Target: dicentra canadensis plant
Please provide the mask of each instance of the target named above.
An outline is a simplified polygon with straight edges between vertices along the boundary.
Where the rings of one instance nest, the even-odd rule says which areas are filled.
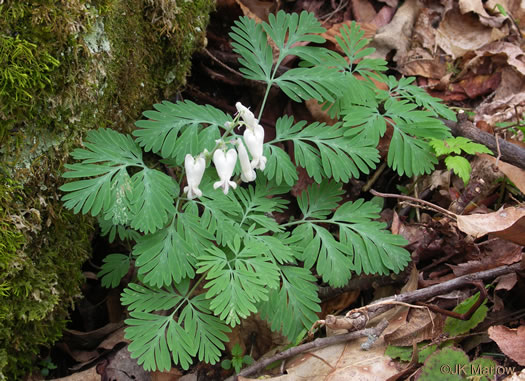
[[[133,262],[137,276],[124,290],[120,299],[129,311],[125,336],[132,341],[128,349],[145,369],[169,369],[175,364],[187,369],[195,359],[214,364],[220,359],[229,330],[254,312],[293,341],[316,320],[320,302],[317,293],[320,284],[343,287],[353,275],[400,273],[411,259],[403,238],[390,233],[378,219],[380,210],[376,203],[362,200],[343,202],[343,183],[373,170],[379,161],[378,143],[389,125],[393,132],[386,163],[401,175],[418,175],[430,172],[437,160],[428,140],[451,138],[450,131],[437,117],[455,119],[454,113],[412,83],[414,79],[385,77],[386,61],[366,57],[372,52],[357,25],[343,26],[337,41],[345,56],[319,46],[324,29],[312,13],[288,14],[281,11],[259,25],[245,16],[236,21],[230,34],[235,52],[239,53],[240,70],[246,78],[267,83],[257,118],[249,108],[237,102],[237,113],[233,116],[209,105],[199,105],[189,101],[163,102],[144,112],[145,119],[138,121],[132,136],[104,128],[88,133],[83,146],[71,154],[76,161],[63,176],[74,180],[62,186],[64,205],[75,212],[98,216],[102,233],[132,242],[131,253],[108,255],[99,275],[104,286],[116,287]],[[260,121],[271,86],[277,86],[295,102],[312,99],[324,104],[330,115],[341,120],[334,124],[297,122],[290,116],[283,116],[276,121],[275,138],[265,141],[267,129]],[[314,182],[295,199],[301,213],[278,223],[274,215],[287,209],[288,199],[283,197],[298,180],[297,166],[304,168]],[[298,56],[301,64],[278,75],[278,66],[287,56]],[[147,165],[143,158],[143,150],[162,157],[158,165]],[[372,79],[386,84],[388,90],[377,89]]]

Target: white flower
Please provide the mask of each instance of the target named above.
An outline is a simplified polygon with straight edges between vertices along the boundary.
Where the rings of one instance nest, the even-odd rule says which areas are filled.
[[[237,153],[234,148],[227,151],[229,152],[225,152],[221,149],[217,149],[213,156],[213,161],[215,165],[220,181],[214,183],[214,190],[220,187],[223,188],[223,193],[227,194],[230,186],[234,189],[236,189],[237,185],[236,183],[230,180],[234,170],[237,159]]]
[[[248,128],[244,131],[243,137],[247,147],[252,157],[251,165],[253,169],[257,169],[264,170],[266,164],[267,158],[263,156],[264,131],[263,127],[258,124],[252,129]]]
[[[258,125],[258,121],[250,110],[239,102],[237,102],[236,105],[237,110],[240,116],[246,124],[247,128],[252,129],[253,129]]]
[[[248,153],[241,139],[237,139],[236,142],[238,146],[238,154],[241,167],[241,180],[244,182],[250,182],[256,180],[256,174],[250,163],[250,159],[249,158]]]
[[[194,199],[196,197],[202,197],[202,191],[198,187],[202,179],[206,165],[203,157],[199,155],[196,160],[190,153],[185,156],[185,166],[187,181],[188,185],[183,189],[184,193],[187,193],[187,197],[190,199]]]

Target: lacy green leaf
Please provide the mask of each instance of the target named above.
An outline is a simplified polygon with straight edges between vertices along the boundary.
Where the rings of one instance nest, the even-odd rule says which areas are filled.
[[[130,263],[129,256],[121,254],[109,254],[104,258],[103,263],[100,270],[97,275],[101,279],[101,283],[103,287],[114,288],[118,286],[121,280],[127,273],[129,269]]]
[[[233,23],[236,25],[232,27],[232,32],[228,34],[233,41],[231,44],[234,51],[240,55],[239,61],[242,66],[239,70],[249,79],[270,82],[272,77],[273,56],[271,47],[267,42],[267,35],[262,26],[249,17],[242,17]]]
[[[147,312],[163,310],[168,310],[174,307],[182,301],[183,297],[174,291],[170,291],[153,287],[147,287],[134,283],[130,283],[123,291],[121,295],[121,303],[126,306],[132,311],[138,311]]]
[[[144,150],[158,153],[165,158],[174,158],[177,165],[181,165],[186,154],[198,155],[205,148],[211,151],[215,144],[215,139],[219,138],[219,127],[223,127],[225,123],[232,121],[231,117],[215,107],[208,105],[198,105],[190,101],[182,101],[175,103],[165,101],[154,105],[155,110],[147,111],[143,113],[147,120],[140,120],[134,124],[139,128],[132,133]]]
[[[120,212],[114,209],[118,202],[125,205],[129,190],[129,184],[126,185],[127,167],[145,167],[142,158],[142,152],[132,138],[109,129],[100,129],[88,132],[83,149],[75,149],[71,155],[80,162],[73,164],[65,164],[68,171],[61,175],[65,178],[71,178],[92,177],[87,179],[70,182],[61,186],[60,190],[67,192],[62,199],[66,208],[71,209],[76,213],[82,212],[84,214],[90,212],[93,217],[103,213],[108,214],[111,218],[116,217],[117,221],[127,220],[130,216],[116,216]]]
[[[210,299],[210,307],[217,316],[228,324],[234,326],[240,323],[240,319],[244,318],[257,311],[256,302],[267,299],[268,288],[277,287],[279,280],[278,267],[267,258],[260,255],[261,246],[252,244],[238,252],[228,255],[222,250],[216,247],[208,248],[208,255],[198,257],[198,273],[206,273],[207,282],[205,286],[208,290],[205,298]]]
[[[195,267],[195,258],[191,247],[183,238],[177,229],[175,223],[171,224],[153,234],[148,234],[140,238],[137,243],[133,248],[133,255],[137,257],[135,264],[138,269],[138,274],[143,277],[143,281],[149,285],[159,287],[172,284],[172,282],[179,283],[182,279],[187,277],[192,278],[195,276],[194,265]]]
[[[341,95],[339,88],[340,75],[334,68],[319,66],[310,68],[294,68],[288,70],[274,81],[289,98],[297,102],[304,100],[315,99],[320,102],[325,101],[334,102],[337,97]]]
[[[307,170],[308,175],[314,178],[316,182],[320,183],[322,179],[332,177],[337,181],[347,182],[351,178],[357,177],[362,173],[369,173],[371,168],[375,168],[375,163],[379,162],[379,155],[377,149],[368,141],[359,137],[353,138],[345,137],[340,122],[331,126],[321,123],[313,123],[307,126],[305,121],[293,125],[293,118],[289,117],[278,118],[276,125],[276,137],[271,143],[291,140],[294,144],[294,155],[296,163]]]
[[[274,180],[279,185],[284,181],[288,186],[293,186],[298,179],[298,175],[295,166],[292,162],[288,153],[287,153],[281,148],[275,145],[266,143],[264,146],[264,156],[268,159],[264,173],[267,176],[268,180]]]
[[[470,176],[472,169],[470,164],[467,159],[460,156],[447,156],[444,161],[446,166],[448,170],[451,170],[462,179],[465,185],[469,183]]]
[[[319,304],[320,300],[317,295],[318,289],[315,278],[308,269],[299,267],[285,266],[281,266],[280,269],[282,282],[280,288],[270,290],[269,295],[269,300],[259,304],[261,317],[269,322],[273,331],[281,331],[293,343],[301,331],[305,329],[310,329],[312,325],[318,318],[316,313],[321,311]]]
[[[342,198],[343,191],[340,184],[326,181],[318,185],[309,186],[306,192],[302,192],[297,199],[298,204],[304,219],[312,218],[313,219],[324,219],[334,211],[337,207]]]

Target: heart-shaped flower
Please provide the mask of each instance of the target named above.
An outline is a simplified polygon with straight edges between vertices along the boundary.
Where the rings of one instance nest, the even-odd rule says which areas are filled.
[[[205,169],[205,159],[199,155],[196,159],[190,154],[185,155],[185,166],[187,181],[188,185],[183,190],[187,195],[188,199],[193,199],[196,197],[202,197],[202,191],[198,188],[203,176]]]
[[[256,174],[250,163],[250,159],[249,158],[248,153],[240,138],[236,140],[238,147],[238,155],[241,167],[241,180],[244,182],[250,182],[256,180]]]
[[[246,145],[252,157],[251,165],[253,169],[257,169],[264,170],[267,159],[263,155],[264,131],[263,127],[258,124],[252,129],[247,127],[243,135]]]
[[[237,153],[235,149],[231,149],[226,152],[221,149],[217,149],[213,155],[213,162],[215,165],[220,181],[214,182],[214,190],[220,187],[223,189],[223,193],[227,194],[230,186],[234,189],[236,189],[237,185],[236,183],[230,180],[234,170],[237,159]]]

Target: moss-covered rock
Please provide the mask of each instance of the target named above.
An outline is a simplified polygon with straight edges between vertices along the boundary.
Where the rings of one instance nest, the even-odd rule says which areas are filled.
[[[78,292],[82,280],[81,265],[89,255],[93,221],[90,217],[73,215],[62,207],[58,187],[63,183],[60,176],[71,149],[81,143],[82,138],[90,128],[109,127],[128,132],[144,109],[150,108],[151,104],[176,92],[184,83],[190,68],[190,57],[193,51],[204,44],[208,17],[214,5],[213,0],[4,0],[0,5],[0,377],[17,379],[29,368],[41,345],[50,345],[58,338],[67,318],[67,312]]]

